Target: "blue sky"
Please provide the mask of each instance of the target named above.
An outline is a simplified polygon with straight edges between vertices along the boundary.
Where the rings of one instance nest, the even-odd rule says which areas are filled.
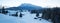
[[[49,6],[47,7],[57,7],[55,6],[60,7],[60,0],[0,0],[0,6],[3,5],[1,6],[10,7],[16,7],[22,4],[23,3],[28,3],[39,6],[45,7]]]

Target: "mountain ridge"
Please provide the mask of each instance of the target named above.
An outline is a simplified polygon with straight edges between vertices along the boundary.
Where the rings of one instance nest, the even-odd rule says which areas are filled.
[[[22,4],[20,6],[16,7],[5,8],[8,10],[35,10],[42,9],[42,7],[30,4],[26,3]]]

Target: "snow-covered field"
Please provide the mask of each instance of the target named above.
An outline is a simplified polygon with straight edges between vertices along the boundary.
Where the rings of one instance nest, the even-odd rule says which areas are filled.
[[[0,23],[52,23],[48,21],[43,19],[42,20],[36,19],[34,19],[34,18],[36,14],[30,14],[30,12],[26,11],[28,12],[22,12],[20,13],[24,14],[22,18],[21,19],[18,15],[18,17],[10,16],[8,15],[16,12],[15,11],[9,11],[11,12],[5,15],[0,13]],[[40,15],[42,15],[41,13]]]

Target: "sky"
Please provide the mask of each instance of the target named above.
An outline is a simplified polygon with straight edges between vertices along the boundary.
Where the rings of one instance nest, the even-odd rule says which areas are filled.
[[[60,0],[0,0],[0,6],[11,7],[15,7],[19,6],[23,3],[29,3],[37,6],[48,7],[60,7]]]

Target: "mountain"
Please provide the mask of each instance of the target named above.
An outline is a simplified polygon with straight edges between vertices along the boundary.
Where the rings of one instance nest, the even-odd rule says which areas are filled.
[[[5,9],[12,10],[37,10],[42,9],[42,7],[34,5],[27,3],[23,3],[25,4],[21,4],[21,5],[17,7],[13,7],[7,8]]]

